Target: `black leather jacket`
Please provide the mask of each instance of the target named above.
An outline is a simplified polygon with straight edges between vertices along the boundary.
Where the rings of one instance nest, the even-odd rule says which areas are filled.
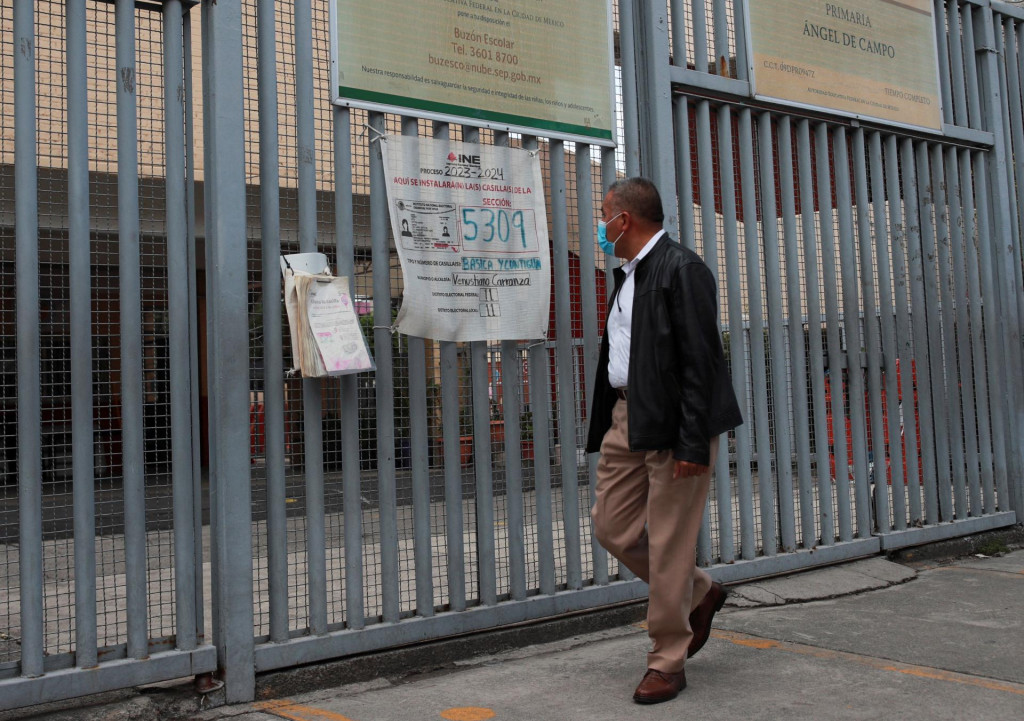
[[[635,268],[628,382],[628,422],[630,450],[672,450],[675,459],[708,466],[710,439],[743,423],[724,355],[719,326],[716,282],[711,272],[698,255],[664,235]],[[591,411],[587,452],[599,452],[603,437],[611,425],[612,409],[618,397],[608,381],[609,342],[606,328],[602,342]],[[614,270],[615,287],[609,306],[609,312],[626,276],[621,269]]]

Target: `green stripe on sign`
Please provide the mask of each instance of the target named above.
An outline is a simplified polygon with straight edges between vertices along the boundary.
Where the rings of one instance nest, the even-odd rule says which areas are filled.
[[[339,96],[353,100],[368,102],[461,117],[495,123],[533,128],[567,134],[593,138],[599,140],[612,140],[611,130],[591,128],[584,126],[541,119],[507,113],[489,112],[480,109],[389,94],[349,87],[339,86]]]

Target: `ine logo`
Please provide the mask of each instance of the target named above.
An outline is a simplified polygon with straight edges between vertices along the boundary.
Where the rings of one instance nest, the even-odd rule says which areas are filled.
[[[481,163],[479,155],[457,154],[453,152],[449,152],[447,159],[448,163],[458,165],[467,165],[479,167]]]

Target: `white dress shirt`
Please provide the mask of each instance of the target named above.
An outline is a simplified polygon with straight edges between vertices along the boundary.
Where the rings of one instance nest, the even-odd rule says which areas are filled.
[[[641,259],[649,253],[656,243],[666,231],[661,229],[643,247],[634,258],[623,264],[621,268],[625,274],[625,278],[610,310],[607,325],[607,331],[609,338],[609,352],[608,375],[610,385],[614,388],[627,388],[628,382],[632,312],[634,293],[634,270]]]

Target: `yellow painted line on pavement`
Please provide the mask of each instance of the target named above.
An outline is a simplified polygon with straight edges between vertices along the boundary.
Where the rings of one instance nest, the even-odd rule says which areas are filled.
[[[354,721],[348,717],[335,712],[310,706],[299,704],[287,699],[254,703],[253,708],[292,721]],[[487,721],[494,718],[496,714],[492,709],[481,707],[455,707],[444,710],[440,714],[441,718],[451,721]]]
[[[255,703],[254,709],[266,712],[291,721],[353,721],[353,719],[338,713],[296,703],[286,699]]]
[[[495,717],[495,713],[492,709],[480,707],[460,707],[456,708],[451,708],[441,712],[440,716],[448,721],[486,721]]]
[[[737,645],[757,649],[775,649],[786,652],[827,660],[841,660],[854,663],[877,670],[895,672],[916,677],[959,684],[1024,696],[1024,685],[1015,683],[996,680],[929,667],[895,662],[885,659],[788,642],[762,638],[742,633],[720,630],[713,630],[711,636],[716,639],[725,640]]]

